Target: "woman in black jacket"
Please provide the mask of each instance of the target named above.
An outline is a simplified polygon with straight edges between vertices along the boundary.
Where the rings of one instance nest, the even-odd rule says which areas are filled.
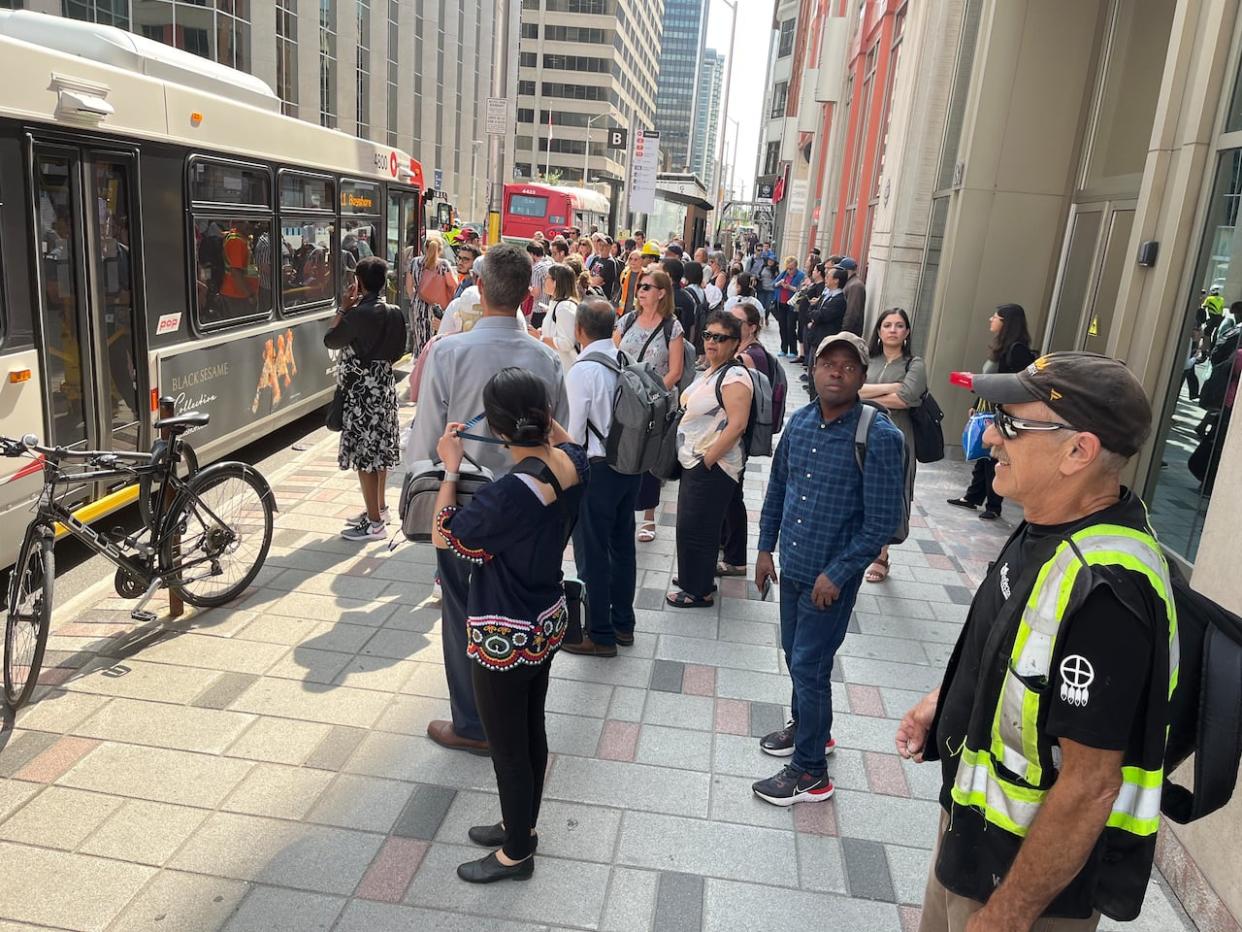
[[[1031,340],[1024,308],[1017,304],[1005,304],[997,307],[989,319],[989,326],[993,336],[988,357],[982,372],[1016,373],[1024,369],[1034,361],[1037,355],[1031,347]],[[985,506],[979,518],[992,521],[1000,517],[1003,500],[993,489],[996,460],[989,456],[975,461],[972,481],[962,497],[947,500],[950,505],[975,510],[981,505]],[[977,400],[970,413],[987,410],[985,401]]]

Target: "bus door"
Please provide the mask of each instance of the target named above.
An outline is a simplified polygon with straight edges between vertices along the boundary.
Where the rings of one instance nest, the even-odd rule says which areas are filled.
[[[135,229],[134,199],[135,161],[132,153],[34,143],[33,150],[35,254],[38,258],[39,331],[43,356],[44,390],[49,442],[70,447],[134,451],[141,435],[141,383],[145,381],[139,361],[137,333],[143,321],[135,301],[135,261],[131,256],[131,236]],[[74,499],[110,492],[109,488],[75,490]]]
[[[390,188],[388,192],[387,230],[388,250],[388,260],[394,273],[397,303],[408,315],[410,300],[405,287],[406,272],[410,262],[421,251],[421,244],[418,220],[420,199],[417,193]]]

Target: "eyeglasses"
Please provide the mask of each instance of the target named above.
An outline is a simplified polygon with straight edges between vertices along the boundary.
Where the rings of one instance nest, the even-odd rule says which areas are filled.
[[[1018,438],[1021,432],[1048,432],[1058,430],[1067,430],[1078,433],[1078,429],[1063,423],[1014,418],[999,406],[995,406],[993,422],[1001,436],[1007,440],[1014,440]]]
[[[736,339],[735,337],[725,333],[709,331],[703,332],[703,340],[713,343],[721,343]]]
[[[640,283],[637,290],[641,292],[656,289],[656,285],[649,283]]]

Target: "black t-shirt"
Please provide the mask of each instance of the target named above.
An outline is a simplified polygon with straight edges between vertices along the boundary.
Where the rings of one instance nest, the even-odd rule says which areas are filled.
[[[698,304],[693,296],[684,288],[675,286],[674,301],[676,314],[688,339],[695,343],[697,350],[701,344],[701,336],[697,332],[697,314]]]
[[[1146,578],[1138,573],[1107,567],[1096,571],[1111,574],[1116,587],[1098,586],[1078,610],[1062,620],[1057,638],[1064,643],[1061,662],[1050,669],[1046,696],[1049,704],[1045,730],[1050,737],[1068,739],[1096,749],[1139,751],[1143,740],[1143,722],[1138,712],[1145,708],[1153,641],[1151,623],[1135,614],[1116,594],[1131,588],[1142,603],[1156,598]],[[997,559],[976,596],[958,642],[959,659],[951,680],[943,684],[935,736],[943,774],[941,803],[948,811],[960,753],[968,730],[971,710],[981,678],[980,665],[991,627],[1031,559],[1047,559],[1052,547],[1081,521],[1070,525],[1052,526],[1028,525]],[[1009,658],[1014,640],[1009,637],[1001,648],[1002,657]],[[1094,517],[1107,524],[1112,507]]]

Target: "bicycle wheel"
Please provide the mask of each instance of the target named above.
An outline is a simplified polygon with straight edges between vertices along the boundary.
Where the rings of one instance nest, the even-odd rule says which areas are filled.
[[[269,549],[273,531],[273,498],[267,483],[257,471],[244,463],[220,463],[194,475],[173,505],[164,527],[167,531],[160,548],[161,565],[167,582],[189,604],[207,608],[222,605],[239,596],[259,573]]]
[[[139,512],[144,526],[151,527],[154,516],[158,510],[158,505],[163,492],[163,485],[150,476],[143,476],[139,483],[139,494],[138,498]],[[182,457],[176,471],[177,475],[183,482],[199,471],[199,462],[193,447],[187,442],[183,440],[181,444]]]
[[[50,628],[54,577],[53,536],[42,528],[31,525],[27,532],[18,559],[11,572],[4,649],[4,680],[5,700],[10,709],[17,710],[28,700],[37,683]]]

